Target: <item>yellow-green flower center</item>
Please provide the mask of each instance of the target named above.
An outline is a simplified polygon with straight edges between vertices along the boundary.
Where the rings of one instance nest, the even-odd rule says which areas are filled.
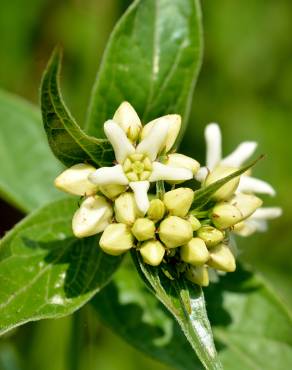
[[[131,155],[126,158],[123,164],[123,169],[125,173],[129,180],[130,181],[143,181],[148,180],[152,170],[152,165],[151,161],[148,156],[143,154],[137,153]]]

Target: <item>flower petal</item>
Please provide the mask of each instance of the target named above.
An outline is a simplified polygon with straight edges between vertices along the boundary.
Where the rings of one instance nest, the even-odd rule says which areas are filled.
[[[114,121],[119,124],[119,126],[123,128],[125,132],[126,132],[131,125],[142,127],[142,125],[139,117],[137,113],[133,107],[129,102],[125,101],[120,104],[114,115],[113,120]]]
[[[185,168],[181,168],[177,167],[177,168],[170,166],[157,162],[153,162],[152,166],[152,172],[150,176],[149,181],[152,182],[161,180],[170,181],[184,181],[192,179],[193,177],[192,171],[189,170]]]
[[[144,214],[146,213],[149,207],[149,202],[147,193],[149,189],[150,184],[149,181],[138,181],[134,182],[130,182],[129,185],[132,190],[133,190],[135,198],[136,203],[139,210]]]
[[[267,194],[273,196],[275,196],[276,193],[273,187],[268,183],[262,180],[257,179],[246,175],[242,175],[240,179],[240,184],[239,182],[238,190],[239,192],[250,193],[256,193]]]
[[[139,153],[147,154],[152,161],[156,159],[159,152],[164,145],[170,128],[171,120],[170,121],[167,115],[149,123],[151,128],[142,141],[137,145],[136,151]],[[145,130],[146,125],[143,130]]]
[[[281,208],[279,207],[260,207],[262,208],[258,208],[251,217],[252,219],[256,220],[269,219],[273,219],[277,218],[281,216],[283,212]]]
[[[221,150],[222,144],[221,131],[219,125],[216,123],[211,123],[206,126],[205,131],[205,137],[207,149],[206,158],[206,163],[207,167],[211,170],[217,165],[218,165],[221,160],[222,154],[222,148]]]
[[[109,185],[113,184],[122,185],[127,185],[129,182],[127,178],[124,173],[123,169],[121,165],[115,165],[117,166],[109,167],[102,167],[98,169],[88,177],[90,181],[94,184],[99,185]]]
[[[228,166],[240,167],[248,158],[252,156],[257,147],[257,143],[252,141],[248,141],[241,143],[232,153],[223,159],[221,163]]]
[[[114,150],[116,159],[119,163],[122,163],[128,155],[135,153],[135,149],[127,137],[126,134],[122,128],[115,122],[111,120],[108,121],[104,123],[104,131]]]
[[[209,171],[207,167],[201,167],[195,175],[195,179],[200,182],[204,182],[210,171]]]

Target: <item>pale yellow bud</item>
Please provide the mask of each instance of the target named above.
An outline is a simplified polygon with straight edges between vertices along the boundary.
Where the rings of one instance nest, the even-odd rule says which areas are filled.
[[[198,285],[203,286],[208,286],[209,284],[209,279],[208,268],[204,266],[200,266],[196,267],[191,267],[186,271],[185,275],[188,280]]]
[[[156,222],[162,219],[165,213],[165,206],[163,202],[159,199],[154,199],[150,201],[150,204],[147,213],[148,218]]]
[[[62,191],[66,192],[70,194],[82,196],[87,195],[94,195],[97,191],[97,186],[92,183],[88,180],[88,176],[96,171],[94,167],[88,164],[82,164],[77,164],[69,168],[63,172],[56,178],[54,183],[57,188]]]
[[[166,207],[171,215],[179,216],[182,217],[186,216],[192,204],[194,197],[194,191],[188,188],[179,188],[165,193],[163,200]]]
[[[234,193],[239,185],[240,177],[236,177],[228,182],[217,190],[212,196],[214,200],[228,200]],[[207,186],[213,184],[213,183],[230,175],[235,172],[237,168],[223,166],[219,165],[214,170],[210,172],[205,181],[204,186]]]
[[[136,112],[132,106],[127,102],[123,102],[119,107],[115,113],[113,118],[113,122],[114,121],[120,125],[120,126],[125,132],[128,138],[132,141],[136,141],[139,137],[142,126],[141,122]]]
[[[194,216],[193,215],[189,215],[187,219],[191,224],[193,231],[197,231],[201,226],[201,224],[199,220]]]
[[[209,266],[224,272],[231,272],[235,271],[236,267],[236,264],[235,259],[232,253],[227,245],[223,244],[218,244],[210,253],[210,258],[208,262]]]
[[[146,218],[138,218],[135,222],[131,230],[134,235],[138,241],[143,241],[154,238],[155,234],[155,226],[154,222]]]
[[[224,236],[223,232],[211,226],[205,225],[204,224],[197,232],[197,236],[203,240],[207,246],[208,247],[212,248],[213,247],[220,243],[224,238]]]
[[[79,209],[75,213],[72,220],[72,226],[73,232],[75,236],[81,238],[90,236],[101,232],[107,227],[111,220],[113,213],[112,207],[103,196],[92,196],[84,200]]]
[[[130,231],[125,224],[118,223],[116,224],[112,224],[107,227],[104,231],[100,239],[99,243],[101,248],[105,253],[116,256],[121,254],[127,251],[133,247],[134,243],[133,237]]]
[[[178,153],[168,154],[165,164],[174,167],[185,168],[190,170],[193,174],[194,175],[196,174],[200,167],[200,166],[199,162],[192,158]]]
[[[165,249],[162,244],[158,241],[156,240],[149,240],[151,241],[144,242],[141,247],[140,252],[142,256],[144,262],[150,265],[154,266],[158,266],[162,261],[165,253]]]
[[[137,207],[135,199],[133,193],[127,192],[126,193],[122,193],[115,201],[114,203],[115,217],[117,221],[118,222],[130,225],[134,224],[134,223],[136,219],[140,214]]]
[[[165,245],[169,248],[174,248],[185,244],[193,237],[193,232],[191,224],[187,221],[179,217],[175,216],[169,216],[161,222],[159,229],[159,234],[160,238]]]
[[[99,187],[99,189],[106,197],[110,199],[114,199],[126,190],[126,186],[122,185],[112,184],[108,185],[104,185]]]
[[[241,193],[236,195],[228,202],[239,210],[242,216],[242,220],[247,218],[253,214],[256,210],[257,208],[261,207],[263,201],[259,198],[254,195],[253,195]]]
[[[232,205],[225,202],[221,202],[221,203],[216,204],[212,211],[211,217],[214,224],[216,228],[221,229],[225,229],[229,228],[237,223],[242,219],[242,215],[238,208]]]
[[[192,265],[199,266],[203,265],[204,264],[208,261],[209,257],[209,252],[204,241],[202,239],[198,238],[192,238],[188,243],[181,247],[180,248],[180,254],[182,261],[183,261]]]

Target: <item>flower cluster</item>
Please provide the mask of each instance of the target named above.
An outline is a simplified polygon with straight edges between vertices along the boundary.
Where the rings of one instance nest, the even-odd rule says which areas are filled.
[[[150,122],[143,126],[136,112],[129,103],[123,102],[112,119],[104,123],[105,134],[113,147],[117,163],[110,167],[95,168],[89,164],[83,163],[75,165],[63,172],[55,181],[56,187],[65,192],[83,197],[83,201],[73,217],[72,226],[74,234],[80,238],[102,233],[99,242],[100,247],[106,254],[119,255],[133,248],[137,249],[145,263],[153,266],[164,265],[173,265],[178,274],[183,274],[191,281],[202,286],[209,285],[209,276],[216,270],[222,273],[234,271],[236,267],[235,258],[230,243],[232,232],[246,237],[256,231],[266,230],[267,219],[278,217],[282,213],[280,208],[261,208],[262,200],[253,193],[263,193],[274,195],[275,191],[269,184],[254,178],[247,173],[226,183],[213,194],[211,202],[202,210],[191,209],[197,192],[187,187],[181,187],[181,183],[195,178],[205,187],[235,172],[254,151],[256,147],[255,142],[244,142],[227,158],[221,159],[221,133],[217,124],[208,125],[205,132],[207,144],[207,162],[205,167],[201,167],[197,161],[182,154],[174,153],[173,148],[181,127],[181,119],[179,115],[167,115]],[[164,181],[169,188],[165,193]],[[158,185],[150,189],[151,183]]]

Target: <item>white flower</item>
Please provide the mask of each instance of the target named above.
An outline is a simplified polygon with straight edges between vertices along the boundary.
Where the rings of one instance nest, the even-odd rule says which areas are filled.
[[[168,115],[157,119],[145,125],[140,134],[141,140],[133,143],[133,136],[137,136],[136,133],[129,139],[126,134],[130,132],[129,126],[123,121],[123,125],[121,128],[121,121],[118,123],[113,120],[105,121],[104,130],[106,135],[113,147],[118,164],[112,167],[103,167],[98,169],[93,173],[89,175],[89,180],[94,184],[100,186],[113,184],[128,185],[133,191],[138,208],[144,215],[149,207],[149,203],[147,193],[150,186],[150,182],[155,182],[160,180],[171,181],[184,181],[193,178],[193,173],[189,169],[169,166],[161,163],[157,160],[160,152],[170,150],[174,143],[178,134],[180,127],[180,116],[176,115]],[[118,117],[123,117],[134,116],[132,107],[128,104],[123,103],[119,108],[119,113]],[[132,114],[121,113],[121,109],[125,110],[130,109]],[[136,119],[135,124],[135,129],[139,125]]]
[[[256,149],[257,143],[253,141],[247,141],[243,142],[230,154],[226,157],[222,158],[222,141],[220,128],[217,123],[212,123],[207,125],[205,131],[205,137],[207,149],[206,158],[206,167],[201,167],[195,177],[198,181],[203,182],[210,171],[212,171],[216,166],[221,165],[229,167],[239,168],[241,166],[250,158]],[[266,182],[255,178],[243,173],[241,177],[237,192],[250,193],[258,193],[267,194],[274,196],[276,192],[272,186]]]

